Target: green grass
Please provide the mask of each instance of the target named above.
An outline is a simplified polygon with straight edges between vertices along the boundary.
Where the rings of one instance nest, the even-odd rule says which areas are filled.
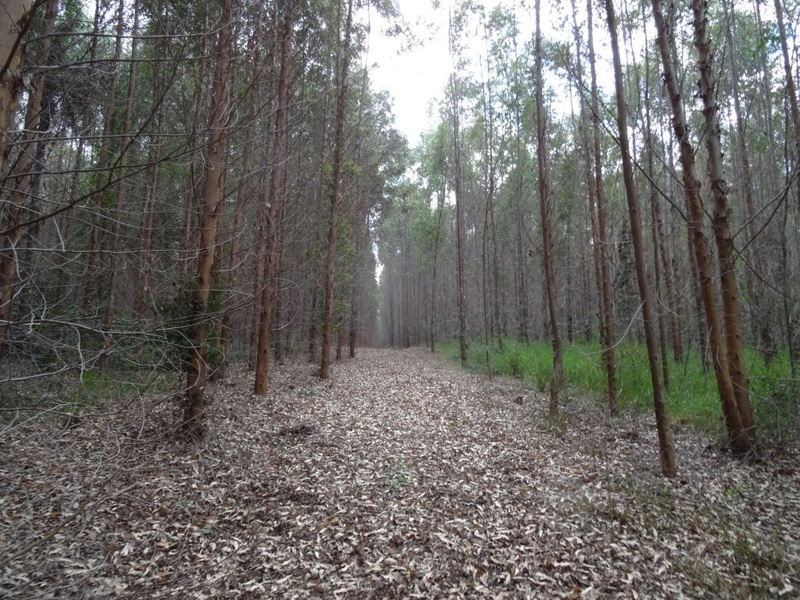
[[[160,391],[172,389],[175,385],[174,377],[167,374],[144,371],[129,371],[123,372],[103,371],[98,369],[85,371],[64,377],[62,381],[64,396],[68,403],[76,407],[87,407],[99,405],[111,398],[117,399],[132,396],[145,390],[152,391]]]
[[[668,363],[669,385],[667,400],[670,415],[674,423],[687,424],[715,433],[722,431],[723,424],[718,393],[713,372],[704,372],[698,352],[688,352],[686,360],[677,363],[670,359]],[[788,357],[782,353],[768,367],[757,352],[746,351],[748,377],[751,385],[751,395],[759,426],[770,430],[777,428],[784,432],[798,424],[798,404],[800,400],[800,382],[791,380]],[[493,373],[518,377],[538,392],[547,391],[552,370],[552,348],[546,341],[523,344],[513,340],[504,340],[502,352],[496,344],[489,347],[489,363]],[[624,343],[615,348],[619,407],[642,411],[652,410],[652,390],[646,349],[643,345]],[[577,343],[564,347],[565,388],[568,394],[587,396],[603,403],[606,397],[606,377],[601,347],[595,343]],[[467,367],[472,372],[487,373],[486,346],[478,342],[471,342]],[[459,347],[457,341],[438,344],[439,352],[453,360],[459,360]],[[774,432],[770,431],[769,437],[774,439]]]
[[[181,374],[160,372],[151,370],[104,371],[97,369],[81,371],[74,371],[56,374],[28,381],[7,382],[0,386],[0,423],[15,419],[17,410],[24,410],[28,414],[33,414],[41,411],[41,415],[69,413],[78,413],[104,404],[110,401],[122,400],[142,394],[163,393],[173,391],[180,388],[181,381],[176,377]]]

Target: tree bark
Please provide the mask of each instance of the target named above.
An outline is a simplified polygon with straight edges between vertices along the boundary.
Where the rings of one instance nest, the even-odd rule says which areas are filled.
[[[0,179],[4,180],[6,175],[6,163],[10,149],[9,142],[11,138],[8,134],[11,128],[19,94],[23,86],[22,75],[22,55],[25,43],[25,36],[36,8],[41,4],[41,0],[34,2],[30,0],[6,0],[0,13],[0,134]],[[5,302],[5,297],[0,301]]]
[[[662,473],[667,477],[675,477],[677,472],[674,448],[672,441],[663,389],[659,373],[658,350],[645,262],[639,200],[634,179],[633,162],[629,147],[628,136],[627,111],[622,80],[622,72],[615,14],[612,0],[605,0],[605,4],[613,57],[614,68],[619,144],[622,157],[623,173],[630,223],[639,292],[651,379],[655,415],[659,444]]]
[[[266,264],[261,299],[261,309],[259,323],[259,332],[255,372],[255,394],[261,396],[267,395],[269,372],[269,358],[273,320],[273,305],[275,293],[278,286],[277,277],[278,260],[280,253],[280,219],[283,207],[287,200],[287,170],[289,131],[289,106],[291,82],[292,43],[295,0],[288,0],[285,4],[281,34],[280,70],[278,80],[278,99],[275,118],[274,158],[272,165],[267,209]]]
[[[655,288],[655,303],[657,307],[667,303],[664,298],[667,294],[664,290],[663,282],[665,278],[664,269],[666,262],[664,258],[663,231],[660,205],[659,205],[654,156],[655,152],[655,144],[651,118],[650,73],[650,64],[649,57],[645,56],[645,67],[643,100],[645,120],[645,130],[646,174],[648,181],[649,201],[651,216],[651,232],[653,256],[653,268]],[[657,324],[663,387],[667,392],[670,388],[669,377],[669,365],[667,349],[667,322],[663,311],[657,311]],[[643,25],[646,47],[649,47],[646,29],[646,16],[642,14]]]
[[[455,192],[456,224],[457,284],[458,303],[460,360],[462,367],[466,367],[468,354],[467,323],[467,305],[464,248],[464,231],[463,206],[464,202],[460,129],[460,97],[457,82],[457,76],[455,72],[451,75],[451,86],[453,125],[454,179]]]
[[[9,326],[17,272],[18,253],[17,248],[22,236],[21,222],[32,183],[31,173],[34,167],[45,82],[44,70],[37,70],[31,78],[19,158],[16,162],[13,190],[1,215],[3,228],[7,233],[3,236],[0,251],[0,355],[4,346]],[[0,60],[4,60],[4,72],[0,80],[0,174],[5,164],[9,149],[7,143],[18,92],[21,85],[20,77],[22,36],[33,11],[31,2],[23,3],[11,3],[0,11]],[[55,0],[48,0],[42,42],[37,55],[37,65],[45,65],[50,52],[51,42],[58,4]]]
[[[602,163],[599,100],[593,32],[593,9],[591,0],[587,0],[587,23],[588,33],[587,38],[591,81],[592,149],[594,184],[589,186],[590,194],[594,196],[593,204],[596,212],[597,232],[597,242],[600,277],[600,294],[602,306],[602,343],[607,383],[609,413],[615,417],[618,413],[618,395],[616,381],[616,365],[614,347],[616,342],[614,329],[613,308],[606,227],[606,215]]]
[[[563,382],[563,353],[559,325],[559,313],[556,292],[556,282],[552,214],[549,183],[549,170],[546,141],[546,118],[544,106],[542,56],[540,20],[540,0],[536,0],[535,7],[536,30],[535,35],[535,75],[536,85],[535,98],[536,102],[537,152],[539,193],[541,220],[543,262],[553,356],[553,367],[550,383],[548,412],[551,417],[557,416],[559,409],[559,395]]]
[[[197,278],[193,296],[192,315],[194,330],[187,370],[186,396],[184,400],[181,428],[183,434],[196,441],[202,439],[205,433],[205,389],[208,377],[206,360],[208,335],[210,326],[207,316],[216,246],[217,227],[222,203],[224,199],[223,176],[227,160],[224,136],[229,117],[228,82],[232,50],[234,0],[220,0],[221,10],[213,80],[211,92],[212,100],[209,131],[206,149],[202,202],[200,218],[200,243],[197,264]]]
[[[712,56],[707,30],[707,0],[692,0],[695,32],[695,46],[698,52],[698,65],[700,73],[699,85],[705,123],[705,135],[711,191],[714,202],[713,224],[719,264],[727,362],[735,399],[749,450],[756,451],[756,431],[749,396],[749,388],[744,361],[744,351],[741,336],[741,328],[736,271],[736,256],[728,216],[728,189],[723,170],[721,139]]]
[[[330,223],[327,244],[325,297],[324,304],[322,340],[322,354],[319,374],[321,379],[328,379],[330,375],[330,353],[332,340],[336,247],[338,232],[339,211],[341,202],[342,174],[345,145],[344,132],[347,104],[348,74],[350,61],[353,12],[353,0],[347,0],[347,11],[344,35],[339,61],[339,67],[337,75],[337,104],[330,199]]]
[[[705,318],[710,353],[731,447],[735,453],[740,454],[750,451],[750,445],[738,407],[727,363],[724,359],[725,351],[721,335],[721,328],[716,306],[707,241],[703,229],[703,219],[704,213],[700,196],[700,183],[696,174],[694,151],[690,141],[672,56],[674,42],[663,14],[661,0],[652,0],[653,12],[657,30],[657,43],[662,60],[663,78],[673,115],[673,131],[679,146],[691,244],[693,249]]]

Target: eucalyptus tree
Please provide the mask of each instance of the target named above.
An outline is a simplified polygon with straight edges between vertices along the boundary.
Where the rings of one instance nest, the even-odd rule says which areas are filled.
[[[192,315],[194,329],[189,359],[187,364],[186,393],[183,405],[182,432],[192,439],[200,440],[205,434],[205,389],[208,377],[207,366],[207,344],[210,326],[208,319],[208,304],[211,293],[212,275],[216,253],[217,227],[224,196],[224,181],[223,176],[227,162],[225,135],[229,117],[230,101],[228,82],[233,49],[233,23],[236,0],[220,0],[220,10],[213,79],[211,94],[212,101],[205,155],[205,163],[199,229],[200,239],[197,263],[197,277],[193,292]]]
[[[446,309],[446,301],[440,298],[432,304],[424,290],[430,290],[434,282],[433,269],[446,236],[441,223],[446,219],[451,226],[453,216],[452,211],[442,207],[446,215],[430,205],[427,186],[405,178],[394,186],[392,195],[381,204],[377,234],[378,256],[383,266],[382,279],[383,310],[385,338],[389,344],[405,347],[429,340],[433,308],[438,304],[441,308],[437,310],[434,336],[441,328],[442,323],[458,317],[457,312]],[[446,239],[448,246],[452,240]],[[427,301],[420,302],[421,297]]]
[[[343,197],[347,192],[344,181],[346,166],[352,160],[345,135],[348,117],[352,109],[353,101],[350,97],[351,80],[350,65],[354,57],[361,47],[360,36],[363,32],[363,27],[356,27],[355,19],[355,11],[361,8],[375,7],[382,16],[391,20],[397,17],[396,9],[392,5],[381,3],[354,3],[354,0],[348,0],[337,4],[336,29],[339,39],[334,50],[335,66],[335,110],[332,157],[330,163],[330,181],[327,193],[329,209],[325,269],[324,302],[322,321],[321,357],[319,374],[321,379],[327,379],[330,374],[330,351],[334,326],[334,309],[336,298],[336,265],[337,243],[342,212]]]
[[[140,0],[134,0],[127,90],[122,119],[122,128],[120,140],[120,149],[116,167],[111,249],[111,253],[108,279],[106,283],[106,296],[103,321],[104,335],[104,349],[101,359],[102,366],[108,365],[108,352],[111,343],[110,334],[106,331],[111,329],[115,317],[119,275],[122,268],[120,257],[122,246],[123,209],[125,202],[125,185],[129,160],[131,131],[136,91],[140,25]]]
[[[603,179],[601,121],[594,40],[593,7],[591,0],[586,2],[586,48],[589,66],[590,80],[587,97],[582,58],[582,34],[577,21],[577,8],[573,0],[574,29],[577,85],[581,91],[581,136],[585,154],[586,185],[596,287],[600,301],[599,319],[600,325],[600,335],[607,381],[607,394],[610,415],[615,416],[618,411],[616,373],[614,324],[607,236],[605,201]]]
[[[31,0],[10,0],[4,3],[0,16],[0,112],[0,177],[5,178],[7,174],[7,167],[6,163],[10,149],[9,143],[12,124],[19,94],[23,86],[22,75],[22,56],[26,41],[26,35],[36,8],[42,3]],[[8,303],[8,298],[0,298],[3,307]]]
[[[684,191],[686,203],[689,232],[691,237],[705,317],[705,328],[708,336],[710,357],[712,362],[730,443],[732,450],[738,454],[743,454],[752,450],[752,441],[739,408],[722,337],[722,329],[717,308],[709,251],[703,224],[704,215],[700,195],[700,182],[697,176],[695,153],[689,134],[678,81],[674,32],[670,30],[669,21],[665,18],[661,0],[652,0],[653,13],[657,32],[657,43],[661,58],[664,85],[671,105],[674,137],[679,146]]]
[[[17,273],[18,247],[23,234],[22,222],[24,207],[31,193],[33,171],[41,132],[39,131],[43,110],[45,75],[43,70],[37,70],[31,78],[24,120],[24,131],[20,140],[18,154],[11,173],[7,176],[4,172],[8,151],[7,140],[12,137],[10,129],[20,81],[21,53],[24,31],[33,15],[31,6],[26,7],[24,3],[9,3],[0,17],[0,59],[4,69],[0,77],[0,164],[0,173],[5,187],[11,187],[8,203],[4,202],[0,225],[3,230],[0,251],[0,353],[4,345],[9,323]],[[43,40],[37,50],[36,65],[44,65],[49,57],[58,4],[55,0],[48,0],[42,33]]]
[[[117,109],[116,99],[117,87],[121,70],[118,66],[122,57],[125,32],[125,0],[119,0],[116,13],[116,26],[113,56],[110,60],[114,66],[107,77],[103,77],[108,97],[103,108],[99,156],[95,167],[97,171],[90,199],[90,228],[89,245],[86,251],[86,273],[82,304],[84,314],[91,314],[97,311],[96,301],[100,285],[98,280],[101,274],[98,260],[102,258],[101,246],[105,229],[104,208],[104,192],[111,187],[114,181],[114,167],[115,157],[112,147],[113,139],[114,116]],[[98,1],[95,19],[99,18],[100,6]]]
[[[784,80],[786,88],[786,100],[790,110],[792,130],[793,154],[794,162],[800,161],[800,108],[798,103],[797,90],[791,58],[787,33],[784,18],[784,6],[780,0],[774,0],[774,5],[784,69]],[[797,210],[800,215],[800,177],[795,177],[798,188],[797,197]]]
[[[370,329],[375,326],[375,265],[370,240],[370,222],[388,198],[400,192],[402,179],[408,165],[408,154],[407,141],[394,129],[390,103],[385,93],[374,93],[369,88],[369,72],[363,69],[360,75],[362,85],[358,100],[358,109],[354,133],[356,140],[353,154],[354,170],[348,209],[346,214],[353,252],[348,264],[349,292],[348,331],[349,357],[355,358],[356,348],[364,334],[370,335]]]
[[[430,287],[428,313],[428,345],[431,352],[435,352],[435,347],[437,336],[437,316],[442,310],[437,303],[437,271],[443,235],[443,219],[445,212],[445,199],[448,187],[447,154],[445,149],[449,144],[448,137],[448,130],[443,122],[433,132],[424,136],[419,150],[420,156],[420,162],[419,173],[424,180],[425,198],[435,197],[436,204],[431,267]]]
[[[756,257],[763,256],[764,246],[757,231],[753,176],[741,95],[741,86],[739,80],[741,75],[738,42],[735,35],[737,19],[733,2],[723,1],[724,23],[726,50],[729,57],[731,94],[734,112],[736,147],[741,178],[740,188],[744,206],[744,219],[748,241],[745,253],[749,267],[745,274],[745,279],[749,293],[749,305],[753,335],[757,340],[766,362],[770,362],[777,352],[770,331],[763,281],[755,274]]]
[[[151,104],[156,107],[155,130],[149,139],[151,141],[147,156],[147,168],[144,198],[138,230],[138,253],[137,278],[133,308],[135,316],[141,324],[146,323],[149,307],[154,300],[151,287],[156,258],[154,253],[156,236],[155,225],[160,190],[164,185],[160,178],[162,166],[161,158],[165,155],[167,123],[167,109],[164,101],[172,79],[162,64],[152,70],[151,75],[152,91]],[[153,8],[153,16],[145,32],[157,38],[156,42],[144,48],[143,62],[147,65],[150,58],[169,55],[169,14],[165,0],[159,0]],[[172,76],[177,75],[177,70],[173,64]]]
[[[791,118],[791,129],[786,123],[786,130],[790,131],[792,167],[787,169],[790,181],[794,181],[797,189],[796,196],[795,222],[800,221],[800,172],[798,171],[800,163],[800,109],[788,42],[787,32],[784,20],[784,8],[780,0],[774,0],[778,33],[783,61],[785,91],[784,102],[788,105]],[[791,269],[789,255],[792,247],[796,247],[799,227],[795,227],[795,244],[791,244],[788,240],[789,209],[787,205],[783,213],[783,231],[781,241],[782,265],[784,286],[783,301],[783,309],[786,328],[786,336],[792,373],[796,375],[798,365],[800,365],[800,351],[796,331],[798,316],[797,306],[800,290],[795,289],[789,290],[789,281],[797,281],[797,265],[794,278],[790,275]]]
[[[496,221],[496,193],[498,182],[497,137],[496,119],[497,105],[495,100],[496,70],[493,60],[495,54],[492,50],[490,36],[494,31],[492,20],[494,13],[487,19],[485,10],[481,10],[481,20],[484,36],[485,55],[484,59],[485,71],[482,75],[483,82],[481,86],[480,99],[482,114],[477,123],[482,129],[483,146],[482,150],[483,180],[485,203],[481,253],[482,259],[482,272],[484,335],[487,362],[489,366],[489,342],[490,338],[496,341],[501,351],[503,346],[503,335],[500,316],[500,292],[501,284],[498,253],[499,255]],[[491,245],[490,251],[486,245]]]
[[[546,119],[543,88],[544,84],[542,60],[542,45],[540,0],[535,1],[535,14],[536,24],[534,53],[536,81],[536,129],[539,194],[541,216],[542,250],[546,292],[549,315],[553,356],[553,367],[549,389],[549,416],[557,416],[559,408],[559,393],[563,383],[563,354],[560,331],[555,262],[553,236],[553,220],[550,193],[549,170],[547,147]]]
[[[468,339],[467,326],[468,318],[466,268],[465,261],[465,235],[464,214],[465,210],[464,175],[464,160],[462,144],[462,83],[459,76],[459,70],[465,66],[461,56],[461,35],[468,15],[462,11],[457,11],[455,15],[451,12],[449,18],[448,40],[452,69],[449,79],[448,92],[452,122],[452,145],[453,167],[452,179],[455,202],[455,226],[456,260],[459,353],[462,367],[466,366],[468,355]]]
[[[510,226],[506,236],[513,240],[513,247],[509,253],[513,260],[512,266],[514,286],[513,318],[516,323],[516,337],[524,343],[530,340],[532,312],[531,308],[530,239],[528,228],[533,212],[528,199],[533,196],[533,159],[528,148],[528,141],[532,136],[529,116],[533,110],[533,101],[530,92],[532,85],[526,49],[519,46],[520,29],[516,11],[505,13],[496,10],[492,16],[492,22],[497,34],[496,38],[497,46],[494,53],[497,71],[502,75],[503,85],[495,92],[502,111],[497,128],[505,132],[498,141],[502,144],[499,154],[505,159],[498,158],[499,177],[503,182],[498,191],[498,195],[507,199],[503,214]]]
[[[692,0],[695,36],[694,41],[698,56],[699,82],[699,94],[703,104],[703,113],[705,124],[705,137],[711,193],[714,205],[712,218],[718,257],[727,365],[735,400],[749,451],[754,451],[756,446],[756,433],[749,393],[742,338],[738,293],[736,258],[729,217],[727,186],[723,169],[720,127],[716,94],[717,90],[710,40],[708,36],[707,0]]]
[[[605,6],[613,59],[617,115],[618,141],[621,153],[624,180],[636,269],[636,275],[639,291],[645,338],[647,349],[658,438],[662,472],[666,477],[675,477],[677,469],[662,384],[659,373],[658,352],[647,272],[644,254],[640,207],[637,190],[635,185],[633,162],[628,139],[627,108],[624,98],[623,79],[615,14],[613,0],[605,0]]]
[[[346,4],[341,9],[337,18],[341,41],[337,46],[336,59],[336,100],[335,127],[329,198],[330,218],[327,240],[327,252],[325,276],[322,342],[321,348],[322,354],[319,375],[321,379],[328,379],[330,374],[330,352],[333,324],[336,243],[338,234],[339,217],[342,188],[342,172],[344,161],[345,144],[344,131],[347,111],[349,66],[352,59],[351,50],[354,0],[346,0]],[[344,12],[343,22],[341,12]]]
[[[280,64],[277,85],[277,97],[272,146],[273,152],[270,163],[269,186],[266,202],[266,246],[264,255],[266,262],[262,294],[260,300],[260,316],[255,381],[255,393],[261,397],[267,393],[270,344],[273,322],[272,308],[277,286],[278,262],[281,250],[280,227],[280,216],[287,199],[287,169],[288,157],[290,96],[292,61],[292,41],[295,13],[295,0],[287,0],[277,5],[281,10],[279,48]]]

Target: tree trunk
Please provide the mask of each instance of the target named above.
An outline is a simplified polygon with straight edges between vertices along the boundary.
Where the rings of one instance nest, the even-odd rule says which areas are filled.
[[[487,38],[486,43],[487,51],[485,84],[482,88],[486,124],[484,136],[485,169],[484,173],[486,201],[483,240],[484,254],[483,259],[484,279],[489,282],[484,284],[484,288],[491,287],[491,308],[484,292],[484,314],[489,313],[490,317],[485,317],[485,321],[489,321],[489,331],[485,333],[487,340],[492,337],[497,342],[499,350],[503,350],[503,339],[500,324],[500,300],[499,289],[500,285],[499,270],[498,248],[495,219],[495,195],[497,184],[497,168],[494,150],[496,144],[494,122],[494,103],[492,83],[493,75]],[[487,274],[486,256],[487,228],[491,244],[491,273]],[[486,343],[487,351],[490,344]]]
[[[550,199],[548,164],[546,141],[546,118],[544,106],[542,56],[540,20],[540,0],[536,0],[535,7],[536,28],[535,39],[535,62],[537,146],[539,193],[541,217],[542,247],[545,281],[553,356],[553,369],[550,383],[548,412],[551,417],[555,417],[559,410],[559,393],[563,383],[563,354],[559,326],[559,314],[556,293],[556,284],[552,213]]]
[[[616,342],[614,328],[613,307],[606,226],[606,216],[602,164],[603,158],[601,144],[599,101],[593,33],[593,10],[591,0],[587,0],[588,44],[591,82],[592,122],[592,133],[594,169],[594,185],[589,188],[594,194],[597,226],[597,244],[599,256],[601,309],[603,315],[602,322],[603,330],[602,343],[607,382],[609,411],[612,416],[618,415],[618,397],[616,381],[616,366],[614,348]]]
[[[349,316],[349,328],[348,332],[349,358],[356,358],[356,349],[359,338],[359,309],[361,301],[360,298],[361,293],[360,276],[357,276],[357,279],[352,288],[350,313]]]
[[[695,45],[698,52],[698,65],[700,73],[700,96],[703,102],[706,148],[709,161],[708,166],[712,196],[714,201],[713,222],[719,264],[727,363],[736,402],[750,452],[756,449],[756,434],[744,361],[744,351],[742,342],[736,271],[736,256],[728,218],[727,184],[723,170],[721,140],[711,48],[707,32],[707,0],[692,0],[692,7],[694,15]]]
[[[255,395],[265,396],[268,388],[270,346],[273,321],[273,303],[276,290],[278,286],[277,275],[278,260],[280,253],[280,220],[282,209],[287,199],[287,165],[289,134],[289,107],[291,80],[292,36],[293,32],[295,0],[288,0],[284,6],[284,18],[281,34],[280,68],[278,82],[278,101],[275,116],[274,158],[270,180],[269,196],[267,202],[266,264],[261,299],[261,306],[255,374]]]
[[[352,31],[353,9],[353,0],[347,0],[347,11],[344,34],[337,77],[337,104],[330,199],[330,222],[327,245],[325,300],[323,317],[322,352],[320,367],[320,379],[328,379],[330,375],[330,354],[332,339],[336,248],[342,181],[342,173],[345,141],[344,132],[347,104],[347,93],[348,85],[347,78],[351,56],[350,50]]]
[[[765,296],[763,282],[759,273],[764,271],[756,266],[764,257],[757,229],[751,164],[747,144],[743,110],[740,97],[737,51],[734,41],[735,15],[732,5],[729,10],[727,1],[723,0],[722,5],[726,18],[726,46],[729,56],[728,62],[731,72],[731,81],[735,118],[737,146],[741,171],[741,186],[744,203],[744,215],[748,240],[745,257],[749,267],[745,273],[746,286],[749,293],[749,309],[751,316],[752,334],[767,365],[776,357],[777,350],[770,334],[769,308],[764,300]]]
[[[3,349],[8,330],[17,273],[17,248],[22,236],[21,222],[31,187],[31,172],[34,166],[36,148],[38,144],[40,119],[45,82],[44,70],[37,70],[31,78],[19,158],[16,162],[13,190],[2,214],[2,227],[5,232],[0,249],[0,355]],[[33,12],[31,2],[23,3],[12,3],[0,12],[0,58],[6,66],[0,81],[0,174],[4,167],[9,149],[7,142],[20,84],[20,56],[24,33]],[[48,0],[43,37],[37,56],[37,65],[46,65],[49,54],[58,4],[55,0]]]
[[[189,173],[189,181],[184,198],[182,231],[179,265],[179,280],[182,285],[186,285],[191,257],[194,252],[192,245],[194,227],[202,191],[198,189],[200,185],[197,180],[195,173],[201,148],[197,141],[201,117],[203,112],[202,108],[206,97],[204,91],[206,87],[206,74],[210,57],[209,47],[211,34],[205,33],[200,36],[200,45],[197,51],[200,57],[198,71],[194,76],[197,82],[195,93],[195,103],[191,127],[187,141]],[[208,11],[205,4],[201,4],[205,21],[203,31],[209,32],[210,28]]]
[[[793,75],[787,34],[783,16],[784,9],[781,0],[774,0],[780,44],[782,53],[786,87],[786,94],[789,105],[793,128],[793,144],[794,148],[793,157],[795,162],[800,156],[800,108],[798,104],[797,91]],[[798,177],[796,182],[798,187],[798,213],[800,213],[800,177]]]
[[[87,315],[94,313],[98,290],[97,260],[100,255],[104,227],[102,226],[103,212],[102,194],[111,184],[114,171],[110,169],[111,161],[111,150],[113,118],[116,107],[115,99],[119,73],[118,65],[122,55],[124,31],[124,0],[120,0],[118,9],[116,38],[114,56],[111,63],[114,67],[108,82],[108,97],[103,114],[103,133],[100,141],[101,145],[97,167],[96,183],[90,197],[90,203],[92,210],[90,220],[90,243],[87,254],[86,279],[84,290],[83,309]]]
[[[120,266],[122,219],[122,211],[125,200],[124,188],[128,161],[128,148],[130,140],[130,131],[136,91],[137,64],[138,54],[139,4],[138,0],[134,0],[134,18],[131,42],[131,50],[128,85],[120,144],[120,155],[117,162],[115,193],[115,204],[113,222],[113,234],[105,313],[103,321],[104,335],[103,353],[101,357],[101,367],[105,369],[108,365],[111,340],[110,330],[114,319],[116,307],[116,297]],[[120,16],[121,20],[124,10],[124,0],[120,0]]]
[[[260,101],[260,75],[264,67],[261,58],[261,48],[264,31],[263,26],[263,7],[260,3],[253,34],[249,41],[248,48],[252,65],[245,117],[245,139],[242,151],[242,158],[233,219],[228,267],[229,278],[228,285],[231,292],[224,306],[224,312],[220,329],[220,344],[223,357],[223,366],[225,365],[231,344],[231,326],[234,310],[234,294],[237,284],[239,271],[243,268],[243,258],[241,248],[241,239],[244,234],[243,228],[244,210],[249,198],[252,157],[256,131],[256,118]]]
[[[315,285],[311,292],[309,316],[308,341],[308,359],[311,364],[317,361],[317,336],[318,338],[317,325],[318,293]]]
[[[465,263],[463,206],[464,200],[460,131],[460,95],[457,84],[457,76],[455,72],[451,76],[451,86],[453,121],[454,180],[455,192],[456,216],[457,285],[459,324],[459,337],[460,359],[462,367],[466,367],[468,354],[467,325],[467,305],[466,286]]]
[[[653,268],[655,288],[655,303],[657,307],[667,303],[664,301],[663,284],[664,275],[663,270],[664,262],[663,232],[656,177],[654,156],[655,152],[655,145],[651,119],[650,70],[649,56],[645,56],[645,67],[643,100],[645,119],[645,128],[646,176],[648,181],[649,201],[651,216],[651,232],[653,256]],[[664,312],[659,310],[657,314],[657,321],[660,361],[662,374],[662,383],[666,392],[670,389],[669,376],[669,365],[667,349],[667,324]],[[646,35],[646,17],[643,12],[642,16],[646,47],[650,48]]]
[[[155,205],[158,194],[159,184],[159,168],[163,143],[161,138],[164,133],[164,113],[163,106],[160,106],[157,118],[156,134],[157,140],[151,147],[148,160],[148,174],[145,194],[145,198],[139,230],[139,247],[138,251],[139,269],[138,283],[134,303],[134,312],[139,320],[144,321],[147,311],[146,307],[150,293],[151,273],[155,258],[153,254],[153,228],[155,216]],[[160,93],[160,87],[157,83],[155,91],[157,97]]]
[[[721,335],[721,329],[715,301],[708,247],[703,228],[703,209],[700,197],[700,183],[696,174],[694,151],[690,141],[672,57],[674,43],[663,15],[661,0],[652,0],[653,12],[657,30],[657,43],[661,56],[663,71],[663,79],[672,110],[674,135],[679,145],[683,179],[690,233],[701,294],[710,353],[731,447],[736,454],[747,453],[750,449],[748,437],[744,429],[727,364],[724,360],[725,352]]]
[[[665,400],[659,372],[658,351],[653,319],[643,244],[640,205],[634,179],[633,162],[629,147],[628,136],[627,111],[622,80],[622,70],[614,9],[612,0],[605,0],[605,4],[612,49],[614,67],[619,143],[622,159],[624,181],[630,221],[636,271],[651,378],[654,408],[659,445],[662,473],[667,477],[675,477],[677,471],[674,448],[671,437]]]
[[[442,176],[442,188],[437,192],[437,225],[434,240],[433,260],[431,282],[430,305],[429,338],[430,351],[435,354],[435,316],[437,312],[436,305],[437,264],[440,242],[441,229],[444,210],[444,200],[446,193],[446,177]],[[441,131],[438,135],[438,142],[442,142]]]
[[[41,4],[41,0],[34,2],[30,0],[5,0],[0,15],[0,134],[0,180],[5,180],[6,172],[6,163],[10,149],[9,142],[11,136],[8,135],[13,123],[18,97],[23,86],[22,75],[22,57],[25,41],[25,36],[36,8]],[[6,298],[0,299],[5,304]]]
[[[201,440],[205,432],[205,389],[207,381],[207,369],[206,358],[209,327],[207,316],[216,246],[217,227],[221,206],[224,199],[223,176],[227,159],[225,152],[225,131],[229,117],[229,99],[227,86],[229,75],[232,49],[233,19],[233,0],[221,0],[221,10],[213,80],[211,92],[212,102],[204,171],[203,194],[200,218],[200,243],[197,264],[197,278],[193,296],[192,319],[195,327],[187,370],[187,380],[181,427],[183,434],[194,440]]]

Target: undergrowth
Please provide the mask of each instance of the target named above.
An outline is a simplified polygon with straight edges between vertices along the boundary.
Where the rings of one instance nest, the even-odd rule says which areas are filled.
[[[746,362],[753,404],[758,425],[765,437],[774,443],[786,443],[797,440],[800,423],[800,382],[791,378],[788,355],[780,354],[768,366],[758,352],[746,351]],[[698,352],[688,352],[680,363],[668,358],[668,382],[667,399],[669,412],[674,424],[691,426],[714,433],[723,433],[723,422],[715,378],[710,366],[705,371]],[[552,371],[552,347],[546,342],[521,343],[514,340],[504,340],[502,346],[495,344],[489,345],[488,364],[485,344],[471,342],[466,368],[472,372],[500,374],[518,378],[538,392],[547,392]],[[568,395],[579,394],[603,403],[607,400],[607,385],[603,354],[598,343],[574,343],[564,347],[564,385]],[[642,412],[652,410],[652,389],[646,349],[643,345],[624,343],[615,348],[619,408]],[[457,340],[437,345],[442,354],[452,360],[459,360],[459,346]]]
[[[67,414],[75,414],[104,404],[110,400],[120,400],[144,394],[171,392],[179,387],[180,381],[174,373],[145,370],[105,371],[98,369],[69,371],[33,378],[0,382],[0,423],[17,422],[21,410],[29,419],[37,415],[58,417]]]

